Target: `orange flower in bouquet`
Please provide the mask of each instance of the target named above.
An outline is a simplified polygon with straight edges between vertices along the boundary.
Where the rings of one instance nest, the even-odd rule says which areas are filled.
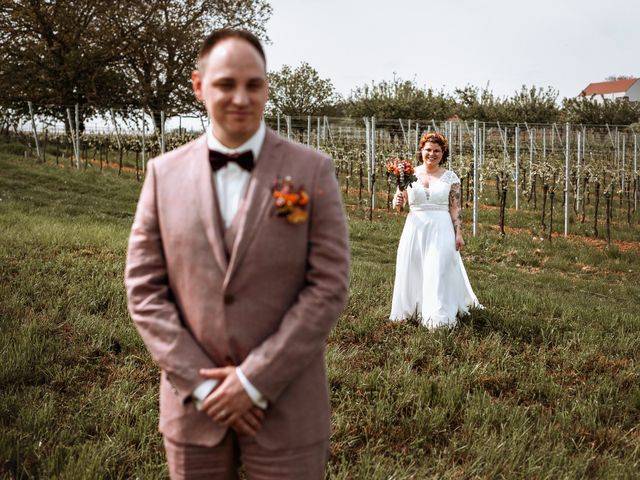
[[[417,179],[414,173],[414,167],[409,161],[405,161],[398,158],[391,158],[387,163],[387,176],[388,182],[396,185],[400,191],[404,191],[408,187]]]

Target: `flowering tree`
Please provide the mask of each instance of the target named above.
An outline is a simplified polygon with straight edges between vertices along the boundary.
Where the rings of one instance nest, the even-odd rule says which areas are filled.
[[[322,79],[317,71],[309,63],[303,62],[294,69],[285,64],[279,71],[268,73],[270,94],[267,108],[270,114],[280,114],[293,116],[310,115],[321,115],[332,114],[335,106],[340,99],[330,79]]]

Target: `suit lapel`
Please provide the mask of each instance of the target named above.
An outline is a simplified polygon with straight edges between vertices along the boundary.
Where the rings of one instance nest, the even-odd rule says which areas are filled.
[[[273,202],[271,189],[277,176],[282,159],[282,155],[280,147],[282,142],[278,135],[267,129],[263,146],[249,182],[245,199],[244,212],[232,250],[228,268],[224,283],[225,289],[233,275],[237,270],[260,225],[268,215],[268,211]]]
[[[206,235],[216,261],[222,271],[226,272],[228,268],[228,262],[224,244],[224,234],[223,225],[218,203],[214,180],[211,171],[206,135],[203,135],[196,141],[194,154],[193,168],[194,184],[197,185],[196,194],[198,208],[202,223],[204,227]]]

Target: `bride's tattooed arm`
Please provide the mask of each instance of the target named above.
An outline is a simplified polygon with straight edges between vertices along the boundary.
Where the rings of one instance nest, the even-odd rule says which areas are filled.
[[[461,187],[460,183],[455,183],[451,185],[449,196],[449,210],[454,228],[455,234],[462,233],[462,220],[461,197]]]

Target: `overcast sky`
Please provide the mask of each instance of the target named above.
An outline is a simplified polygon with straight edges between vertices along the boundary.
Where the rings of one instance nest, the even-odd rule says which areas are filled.
[[[591,82],[602,81],[609,75],[640,75],[640,0],[471,0],[439,1],[397,0],[393,1],[365,0],[269,0],[274,13],[266,28],[272,43],[266,49],[269,70],[276,70],[286,64],[294,67],[305,61],[311,64],[323,78],[329,78],[338,92],[346,96],[353,88],[372,81],[391,80],[395,74],[405,80],[415,80],[417,84],[452,93],[455,88],[469,84],[483,88],[489,83],[489,89],[499,96],[511,95],[523,85],[543,87],[551,86],[559,91],[560,97],[575,96]]]

